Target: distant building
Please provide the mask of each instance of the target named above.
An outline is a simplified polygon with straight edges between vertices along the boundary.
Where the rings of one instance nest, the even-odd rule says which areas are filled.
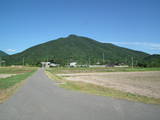
[[[77,62],[72,62],[68,65],[71,67],[76,67],[77,66]]]
[[[58,64],[57,64],[49,62],[41,62],[42,66],[43,67],[47,68],[52,67],[56,67],[60,65]]]
[[[117,66],[113,66],[116,67],[130,67],[127,65],[115,65]]]
[[[95,64],[99,65],[101,63],[99,61]]]
[[[48,65],[51,67],[55,67],[59,66],[59,64],[51,63]]]
[[[44,67],[46,68],[51,67],[49,66],[50,62],[41,62],[43,68]]]

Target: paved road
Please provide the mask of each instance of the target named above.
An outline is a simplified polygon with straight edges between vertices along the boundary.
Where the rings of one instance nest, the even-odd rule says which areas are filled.
[[[2,104],[0,104],[0,120],[160,120],[160,106],[154,105],[149,105],[140,103],[130,102],[123,100],[119,100],[108,97],[104,97],[86,94],[78,92],[73,91],[65,90],[56,86],[56,83],[47,78],[42,69],[39,69],[33,76],[29,78],[26,84],[13,96],[9,100]]]

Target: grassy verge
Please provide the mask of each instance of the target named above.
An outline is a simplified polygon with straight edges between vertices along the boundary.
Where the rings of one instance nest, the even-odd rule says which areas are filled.
[[[152,98],[148,97],[135,94],[124,92],[110,88],[108,88],[101,86],[93,84],[81,82],[80,82],[67,81],[63,84],[58,85],[63,88],[65,88],[71,90],[81,91],[87,93],[103,96],[110,96],[114,98],[123,99],[125,99],[131,101],[141,102],[149,104],[160,104],[160,99]]]
[[[31,72],[33,70],[38,68],[34,67],[0,67],[0,74],[18,74],[27,72]]]
[[[6,89],[15,85],[15,84],[20,82],[25,79],[33,73],[34,72],[28,72],[24,73],[13,76],[6,78],[1,78],[0,81],[0,89]]]
[[[51,72],[47,71],[45,71],[46,75],[51,79],[57,82],[61,82],[61,83],[65,82],[64,78],[60,76],[55,75],[57,74],[52,74]]]
[[[123,99],[125,99],[131,101],[141,102],[149,104],[160,104],[160,99],[153,98],[145,96],[134,94],[130,93],[117,90],[110,88],[104,87],[102,86],[89,83],[79,82],[65,80],[65,78],[58,76],[55,74],[51,73],[47,71],[48,72],[46,72],[49,77],[49,78],[53,79],[57,82],[63,84],[59,84],[60,87],[71,90],[79,91],[87,93],[92,94],[103,96],[110,96],[114,98]]]
[[[9,96],[11,96],[14,92],[16,89],[17,88],[22,85],[25,79],[33,74],[36,70],[36,68],[27,68],[27,72],[26,70],[24,70],[25,72],[19,74],[6,78],[0,78],[0,103],[4,102],[5,100],[9,98]],[[9,71],[9,73],[15,73],[15,70],[14,72],[10,72],[13,70]]]
[[[71,68],[63,67],[60,67],[56,68],[51,68],[47,70],[50,71],[52,73],[80,73],[84,72],[82,73],[87,72],[129,72],[144,71],[160,71],[160,68],[141,68],[137,67],[133,68],[129,67],[123,68],[125,67],[121,68],[117,68],[113,67],[107,68],[103,67],[105,68],[100,67],[102,68],[86,68],[88,67],[84,68],[86,67],[82,68],[84,67],[80,68]]]

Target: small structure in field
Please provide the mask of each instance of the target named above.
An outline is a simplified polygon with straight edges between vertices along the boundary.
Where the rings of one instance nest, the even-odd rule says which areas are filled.
[[[113,67],[120,67],[118,68],[123,67],[130,67],[127,65],[117,65]]]
[[[50,63],[49,66],[52,67],[56,67],[60,65],[55,63],[54,63]]]
[[[77,67],[77,62],[72,62],[68,65],[71,67]]]
[[[50,64],[50,62],[41,62],[42,66],[43,67],[47,68],[51,66],[49,66]]]
[[[45,68],[52,67],[56,67],[60,65],[58,64],[57,64],[49,62],[41,62],[43,68],[44,66]]]

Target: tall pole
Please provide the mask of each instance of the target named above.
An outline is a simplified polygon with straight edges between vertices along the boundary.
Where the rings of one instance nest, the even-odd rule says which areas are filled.
[[[102,56],[103,58],[103,65],[104,63],[104,52]]]
[[[132,69],[133,67],[133,57],[131,58],[132,60]]]
[[[127,64],[127,58],[125,58],[125,64]]]
[[[90,56],[88,60],[89,65],[90,67]]]
[[[23,65],[24,67],[24,61],[25,63],[24,56],[22,60]]]

